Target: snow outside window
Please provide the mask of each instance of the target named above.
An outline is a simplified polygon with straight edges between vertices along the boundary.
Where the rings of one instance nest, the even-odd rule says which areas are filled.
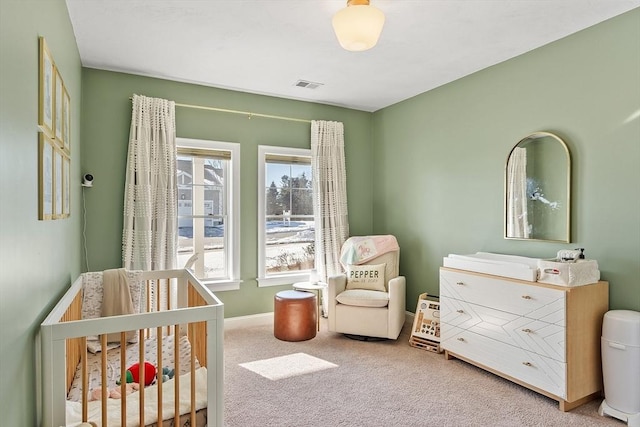
[[[258,258],[259,266],[258,286],[273,286],[308,280],[310,272],[315,268],[315,233],[311,163],[311,150],[266,146],[259,146],[259,176],[258,218],[259,230]]]

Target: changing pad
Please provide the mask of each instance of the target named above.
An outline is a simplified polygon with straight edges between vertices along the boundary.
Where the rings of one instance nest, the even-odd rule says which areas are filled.
[[[483,252],[478,252],[474,254],[463,255],[451,254],[443,258],[443,266],[453,268],[506,277],[535,282],[537,278],[537,265],[538,259],[512,255],[507,255]]]

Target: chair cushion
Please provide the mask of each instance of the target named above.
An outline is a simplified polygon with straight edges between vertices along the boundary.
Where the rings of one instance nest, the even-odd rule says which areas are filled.
[[[386,292],[385,281],[385,264],[378,264],[372,265],[365,264],[361,265],[347,265],[347,280],[346,289],[360,289]]]
[[[336,299],[339,303],[347,305],[365,307],[384,307],[388,305],[389,299],[389,295],[387,292],[359,289],[353,289],[351,290],[346,290],[336,296]]]

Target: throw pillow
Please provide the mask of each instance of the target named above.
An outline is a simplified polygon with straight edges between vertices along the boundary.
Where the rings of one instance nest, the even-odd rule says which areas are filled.
[[[384,273],[386,264],[365,265],[347,265],[347,282],[346,289],[359,289],[372,290],[386,292]]]

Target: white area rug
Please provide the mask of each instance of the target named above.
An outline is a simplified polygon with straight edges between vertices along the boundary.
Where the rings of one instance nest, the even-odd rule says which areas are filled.
[[[304,353],[296,353],[288,355],[239,364],[242,367],[271,380],[276,380],[319,371],[339,366]]]

